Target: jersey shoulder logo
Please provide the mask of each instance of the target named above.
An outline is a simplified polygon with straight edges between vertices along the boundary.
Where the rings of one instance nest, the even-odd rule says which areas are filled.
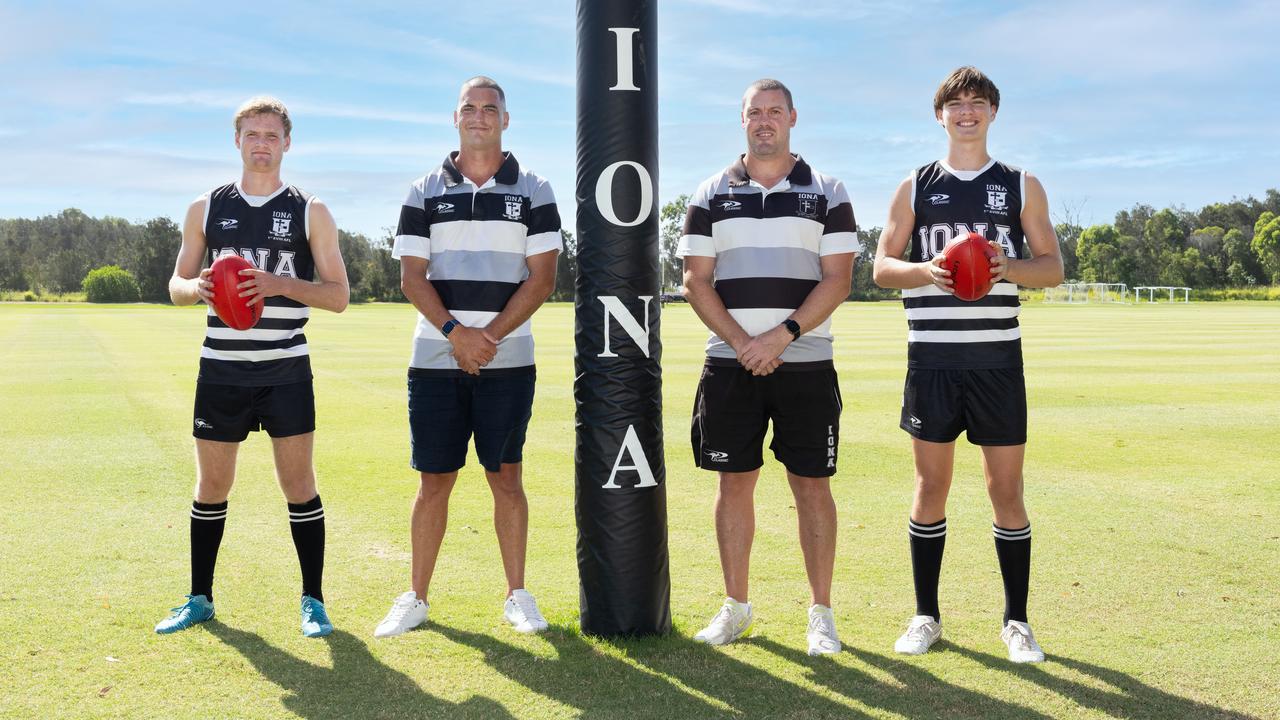
[[[436,202],[435,211],[438,214],[450,213],[454,211],[455,207],[452,203],[444,202]]]
[[[238,219],[230,218],[220,218],[215,221],[223,230],[233,230],[238,228]]]
[[[927,197],[931,205],[935,206],[949,204],[950,199],[948,194],[934,193]]]
[[[718,204],[722,210],[727,212],[741,210],[741,202],[733,200],[727,200],[719,203]]]

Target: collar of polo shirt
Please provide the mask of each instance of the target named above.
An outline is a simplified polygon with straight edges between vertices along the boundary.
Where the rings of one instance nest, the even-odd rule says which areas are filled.
[[[745,154],[743,154],[726,170],[729,187],[740,187],[748,185],[752,181],[745,165]],[[809,185],[812,181],[812,170],[799,154],[791,154],[796,162],[786,179],[792,185]]]
[[[503,163],[493,178],[495,184],[512,185],[518,181],[520,168],[517,158],[508,150],[504,155]],[[444,172],[444,182],[447,187],[454,187],[463,182],[464,176],[456,166],[455,160],[460,151],[452,151],[446,157],[442,164]]]

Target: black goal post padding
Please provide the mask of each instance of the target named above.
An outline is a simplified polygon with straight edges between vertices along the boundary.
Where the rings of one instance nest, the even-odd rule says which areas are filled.
[[[577,7],[577,199],[578,266],[575,307],[575,393],[576,409],[575,484],[581,627],[585,634],[608,637],[665,634],[671,630],[670,591],[662,421],[657,182],[658,136],[656,38],[656,3],[652,0],[579,0]]]

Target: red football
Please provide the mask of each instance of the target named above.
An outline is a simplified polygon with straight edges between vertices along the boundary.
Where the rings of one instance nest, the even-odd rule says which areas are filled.
[[[247,330],[255,326],[262,314],[264,304],[260,301],[252,305],[247,304],[248,298],[240,297],[236,286],[249,277],[239,275],[239,271],[253,268],[252,264],[239,255],[226,255],[212,263],[210,280],[214,283],[212,306],[219,319],[229,327],[238,330]]]
[[[982,235],[971,232],[948,243],[942,252],[944,258],[943,267],[951,272],[955,297],[965,301],[975,301],[985,296],[993,286],[990,259],[996,256],[997,252]]]

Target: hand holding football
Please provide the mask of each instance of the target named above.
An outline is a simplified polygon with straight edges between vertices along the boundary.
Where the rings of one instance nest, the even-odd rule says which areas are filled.
[[[255,326],[262,314],[263,303],[248,304],[249,298],[240,297],[237,285],[245,279],[238,272],[254,268],[252,264],[239,255],[226,255],[213,262],[209,279],[214,283],[212,306],[219,319],[229,327],[238,330],[247,330]]]
[[[975,301],[985,296],[993,286],[990,261],[998,254],[984,236],[972,232],[948,243],[941,253],[944,257],[943,265],[951,274],[955,297],[965,301]]]

